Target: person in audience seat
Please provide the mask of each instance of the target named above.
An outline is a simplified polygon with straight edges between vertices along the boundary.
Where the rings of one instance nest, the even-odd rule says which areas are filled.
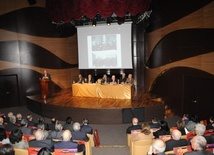
[[[87,124],[89,124],[89,123],[88,119],[84,118],[83,121],[83,123],[81,127],[80,131],[85,133],[88,134],[93,134],[93,128]]]
[[[5,126],[4,125],[4,121],[3,117],[0,117],[0,128],[4,128]]]
[[[73,129],[73,121],[71,117],[69,115],[66,119],[66,120],[63,126],[63,130],[70,130],[72,133]]]
[[[127,128],[126,133],[129,134],[130,134],[132,130],[141,130],[141,125],[138,124],[138,118],[134,117],[132,120],[132,125]]]
[[[55,129],[57,122],[58,124],[58,120],[54,117],[51,119],[51,123],[49,125],[48,123],[49,130],[53,131],[57,129]]]
[[[56,127],[55,129],[57,130],[49,131],[48,133],[48,137],[46,138],[53,139],[57,139],[61,140],[62,136],[63,130],[62,131],[63,127],[62,124],[58,123],[57,122]]]
[[[214,117],[212,115],[209,119],[210,124],[209,122],[207,126],[206,125],[206,130],[211,130],[212,129],[213,131],[214,127]]]
[[[12,131],[9,136],[9,139],[11,143],[14,148],[24,149],[28,149],[29,146],[27,141],[23,139],[23,134],[21,130],[20,129],[16,129]]]
[[[193,150],[192,152],[187,152],[183,154],[185,155],[212,155],[214,154],[205,150],[207,145],[206,139],[202,136],[194,136],[191,141],[191,146]]]
[[[15,151],[12,145],[10,144],[4,144],[4,145],[0,147],[0,155],[15,155]]]
[[[26,118],[27,118],[28,123],[28,127],[35,128],[36,128],[37,125],[38,124],[33,121],[33,116],[30,114],[28,114]]]
[[[7,139],[6,130],[5,132],[4,128],[0,128],[0,144],[6,144],[10,143],[10,141],[8,137]]]
[[[142,126],[142,131],[141,132],[136,134],[136,136],[132,136],[132,140],[134,141],[141,140],[152,140],[153,138],[153,133],[152,133],[149,125],[147,124],[149,123],[143,123]]]
[[[206,143],[209,144],[213,143],[212,136],[207,135],[209,136],[204,135],[204,134],[206,130],[206,126],[203,124],[197,123],[195,126],[195,130],[194,131],[195,135],[199,136],[203,136],[206,140]],[[188,140],[188,144],[190,144],[192,138],[189,138]]]
[[[13,112],[8,112],[6,119],[5,117],[5,122],[8,123],[10,123],[10,119],[13,115],[14,116]]]
[[[24,134],[28,134],[33,135],[34,130],[30,128],[28,128],[28,121],[26,119],[22,119],[20,125],[19,130],[20,128],[23,133]]]
[[[12,131],[19,128],[16,124],[16,117],[14,115],[10,117],[10,122],[5,125],[5,131],[11,132]]]
[[[72,136],[72,140],[81,140],[86,142],[89,141],[89,138],[86,134],[86,133],[80,131],[80,123],[76,122],[73,124],[73,130],[75,130],[71,132]]]
[[[157,131],[153,132],[153,134],[155,138],[159,138],[159,136],[164,135],[169,135],[170,134],[170,130],[168,126],[168,124],[165,120],[162,120],[159,122],[160,126],[160,127]]]
[[[45,137],[42,130],[38,130],[34,132],[35,139],[33,140],[31,140],[27,143],[29,143],[29,147],[35,147],[40,148],[47,147],[52,153],[54,150],[54,144],[52,140],[53,139],[45,139]]]
[[[22,118],[22,114],[21,113],[17,113],[16,116],[16,123],[19,127],[20,126]]]
[[[49,128],[48,123],[45,122],[45,118],[43,117],[39,117],[38,120],[37,129],[39,125],[44,125],[44,130],[49,130]]]
[[[54,144],[54,148],[57,149],[61,149],[65,148],[70,149],[74,148],[75,150],[75,147],[78,151],[79,152],[83,151],[81,147],[79,146],[77,142],[72,141],[72,135],[70,131],[69,130],[65,130],[62,135],[62,141],[57,142]]]
[[[154,129],[159,129],[160,125],[158,121],[157,117],[153,117],[150,123],[149,124],[150,128],[156,130]]]
[[[178,120],[176,123],[176,126],[179,131],[180,131],[182,135],[186,135],[185,128],[185,122],[181,119],[182,120]]]
[[[185,139],[181,139],[181,132],[179,130],[175,129],[174,129],[171,134],[172,139],[171,137],[171,139],[166,141],[165,144],[166,142],[166,147],[165,151],[169,151],[173,150],[173,146],[174,147],[186,146],[187,144],[187,140]]]
[[[166,145],[165,145],[164,141],[163,141],[160,139],[155,139],[152,144],[152,147],[151,145],[148,153],[148,155],[156,154],[154,155],[165,155],[165,153],[164,153]]]

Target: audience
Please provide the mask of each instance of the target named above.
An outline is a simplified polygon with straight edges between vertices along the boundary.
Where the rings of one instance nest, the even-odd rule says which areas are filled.
[[[31,114],[28,114],[26,118],[27,118],[28,123],[28,127],[32,127],[32,128],[37,126],[37,125],[33,120],[33,118]]]
[[[58,124],[58,120],[54,117],[51,119],[51,123],[49,125],[48,123],[49,130],[53,131],[57,129],[55,129],[57,122]]]
[[[178,129],[181,133],[182,135],[186,135],[185,128],[185,122],[182,120],[178,120],[176,123],[177,130]]]
[[[10,123],[10,119],[13,115],[14,116],[13,112],[8,112],[7,116],[5,120],[6,123]]]
[[[172,148],[175,147],[186,146],[187,144],[187,140],[185,139],[181,139],[181,132],[178,130],[174,129],[171,134],[172,139],[171,137],[171,139],[166,141],[166,147],[165,151],[169,151],[174,149]]]
[[[160,126],[159,121],[158,123],[157,117],[153,117],[150,123],[149,124],[150,128],[153,129],[158,129]]]
[[[22,114],[21,113],[17,113],[16,118],[16,123],[19,127],[20,126],[22,118]]]
[[[6,144],[10,143],[10,141],[8,137],[7,139],[6,130],[5,132],[4,128],[0,128],[0,143],[2,144]]]
[[[89,123],[88,119],[84,118],[83,121],[83,123],[81,127],[80,131],[85,133],[88,134],[93,134],[93,128],[88,125]]]
[[[133,118],[132,121],[132,125],[127,128],[126,133],[129,134],[130,134],[132,130],[141,130],[141,125],[138,124],[138,118]]]
[[[28,134],[32,135],[33,133],[33,129],[29,128],[28,127],[28,123],[26,119],[22,119],[20,123],[20,125],[19,130],[20,128],[23,133],[24,134]]]
[[[89,139],[86,133],[80,131],[80,123],[76,122],[73,124],[73,130],[75,130],[71,132],[72,136],[72,140],[82,140],[86,142],[90,140]]]
[[[159,136],[164,135],[169,135],[170,133],[170,129],[169,131],[168,123],[164,120],[162,120],[159,122],[160,126],[160,127],[157,131],[153,132],[153,134],[155,138],[159,138]]]
[[[36,147],[40,148],[47,147],[52,153],[54,150],[54,144],[52,140],[53,139],[45,139],[45,138],[44,134],[42,130],[38,130],[34,132],[35,139],[33,140],[31,140],[27,143],[29,143],[29,147]]]
[[[196,136],[192,138],[191,142],[191,146],[193,150],[194,151],[184,153],[184,155],[213,155],[213,153],[206,151],[205,151],[207,144],[206,139],[202,136]]]
[[[49,127],[47,123],[45,122],[45,118],[43,117],[39,117],[38,121],[37,128],[40,128],[38,127],[43,125],[44,126],[44,130],[49,130]]]
[[[148,140],[153,139],[153,134],[150,130],[150,126],[146,123],[143,123],[142,126],[142,131],[141,132],[136,134],[136,136],[132,137],[133,142],[134,141],[141,140]]]
[[[4,121],[3,117],[0,117],[0,128],[4,128]]]
[[[12,130],[18,129],[18,126],[16,124],[16,118],[13,114],[13,116],[9,117],[10,122],[5,125],[5,130],[9,132],[14,131]]]
[[[73,129],[73,121],[71,117],[69,117],[71,116],[67,117],[65,122],[63,126],[63,130],[70,130],[72,133]]]
[[[214,127],[214,117],[212,115],[209,119],[209,122],[207,126],[206,125],[206,130],[211,130],[212,129],[213,131]]]
[[[42,147],[44,148],[41,148],[37,154],[38,155],[52,155],[50,150],[46,147]]]
[[[71,139],[72,137],[72,135],[70,131],[69,130],[65,130],[62,135],[62,141],[55,143],[54,146],[55,149],[60,149],[65,148],[70,149],[74,148],[75,150],[75,147],[78,151],[79,152],[83,151],[81,147],[79,146],[77,142],[75,142]]]
[[[4,145],[0,147],[0,155],[15,155],[15,152],[13,146],[10,144],[4,144]]]
[[[29,146],[27,141],[22,138],[23,136],[23,134],[21,130],[20,129],[16,129],[12,131],[9,136],[9,139],[11,143],[14,148],[24,149],[28,149]]]
[[[149,150],[148,155],[153,155],[151,154],[160,155],[165,155],[165,153],[164,153],[166,145],[165,145],[164,141],[163,141],[160,139],[155,139],[152,144],[152,145]]]
[[[58,123],[57,123],[55,127],[55,130],[47,132],[49,133],[47,138],[52,139],[57,139],[61,140],[62,136],[63,130],[62,131],[63,127],[62,124]]]

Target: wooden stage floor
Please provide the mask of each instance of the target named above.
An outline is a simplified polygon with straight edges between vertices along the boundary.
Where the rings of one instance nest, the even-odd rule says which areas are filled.
[[[141,92],[142,91],[136,91],[132,99],[110,99],[87,97],[78,97],[72,96],[72,89],[68,88],[52,94],[47,100],[43,100],[40,95],[27,96],[27,105],[29,110],[42,116],[51,118],[52,117],[56,117],[60,120],[64,121],[67,116],[71,116],[74,121],[82,121],[83,118],[88,118],[91,123],[99,124],[108,123],[112,124],[117,123],[128,123],[134,117],[140,117],[139,120],[142,121],[150,121],[153,116],[157,116],[160,118],[164,118],[164,106],[162,102],[159,102],[153,98],[150,94]]]

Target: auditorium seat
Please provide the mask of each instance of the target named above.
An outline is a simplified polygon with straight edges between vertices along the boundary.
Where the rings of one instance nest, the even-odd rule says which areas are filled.
[[[41,148],[32,147],[28,147],[28,155],[37,155],[37,154]]]
[[[130,146],[131,138],[131,134],[127,134],[127,145]]]
[[[72,140],[79,143],[77,144],[84,144],[85,146],[85,151],[86,155],[92,155],[92,149],[90,141],[86,142],[81,140]]]
[[[130,155],[137,155],[141,154],[142,155],[146,155],[148,153],[149,149],[152,144],[153,140],[144,140],[132,141],[131,139],[130,148]]]
[[[94,144],[94,135],[92,134],[87,134],[87,135],[89,138],[89,140],[91,144],[90,143],[91,147],[92,147],[96,146]]]
[[[166,151],[165,154],[168,155],[172,155],[173,154],[174,155],[174,151],[173,150],[171,151]]]
[[[28,150],[24,149],[22,149],[14,148],[15,152],[15,155],[28,155]],[[30,154],[29,153],[29,155],[30,155]]]

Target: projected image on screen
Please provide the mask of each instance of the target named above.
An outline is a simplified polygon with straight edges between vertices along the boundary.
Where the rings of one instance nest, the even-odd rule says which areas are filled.
[[[98,68],[96,67],[103,68],[107,68],[105,67],[112,68],[116,68],[121,67],[121,49],[120,47],[121,43],[120,34],[109,34],[105,35],[98,35],[88,36],[87,39],[87,43],[89,51],[89,55],[88,60],[90,69],[91,68]]]
[[[132,69],[132,51],[131,46],[132,48],[131,37],[132,39],[131,32],[131,23],[125,23],[121,25],[119,25],[116,23],[112,23],[110,27],[105,24],[101,24],[96,26],[97,27],[89,26],[81,26],[77,28],[78,40],[78,55],[79,69],[122,69],[120,68],[127,69]]]

